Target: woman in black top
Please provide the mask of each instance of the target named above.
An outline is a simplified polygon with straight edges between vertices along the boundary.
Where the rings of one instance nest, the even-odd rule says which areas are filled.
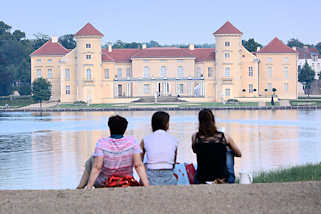
[[[210,109],[204,109],[200,111],[198,116],[199,120],[199,129],[197,133],[193,134],[192,139],[192,147],[193,151],[197,156],[197,171],[195,177],[196,183],[205,183],[208,181],[219,183],[227,182],[229,175],[227,168],[226,162],[226,158],[227,150],[230,148],[236,157],[241,157],[241,153],[239,149],[231,137],[223,133],[218,131],[215,125],[215,119],[213,114]]]

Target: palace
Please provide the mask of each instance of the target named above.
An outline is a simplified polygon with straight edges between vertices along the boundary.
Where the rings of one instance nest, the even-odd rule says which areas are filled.
[[[275,94],[281,99],[297,99],[297,52],[286,45],[276,37],[268,44],[254,53],[247,51],[242,45],[242,33],[229,22],[227,22],[213,34],[216,40],[216,48],[196,48],[191,43],[188,48],[161,47],[153,48],[148,48],[144,45],[137,49],[113,49],[110,44],[106,49],[102,47],[101,40],[104,35],[89,23],[73,35],[77,43],[76,47],[72,50],[65,49],[58,41],[57,36],[53,38],[31,54],[31,80],[41,77],[48,79],[52,85],[52,95],[51,100],[58,100],[64,103],[71,103],[77,101],[83,101],[89,103],[129,102],[138,98],[156,96],[176,96],[189,101],[219,102],[231,99],[271,97],[273,88],[277,89]]]

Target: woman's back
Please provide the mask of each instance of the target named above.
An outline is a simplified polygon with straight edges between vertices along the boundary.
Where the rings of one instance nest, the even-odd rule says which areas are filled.
[[[217,132],[214,136],[210,137],[196,136],[195,142],[193,145],[193,149],[197,156],[197,165],[198,163],[197,172],[197,178],[200,183],[204,183],[207,181],[213,181],[216,179],[223,179],[228,177],[228,174],[226,164],[226,157],[227,145],[225,137],[222,132]]]

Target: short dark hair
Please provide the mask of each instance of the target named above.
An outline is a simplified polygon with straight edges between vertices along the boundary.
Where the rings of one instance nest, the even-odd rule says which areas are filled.
[[[157,130],[161,129],[166,131],[168,129],[167,125],[169,121],[169,114],[165,112],[161,111],[157,111],[159,112],[155,112],[152,117],[152,128],[153,132],[157,131]]]
[[[109,117],[108,124],[110,130],[110,134],[113,135],[115,134],[122,135],[124,134],[127,128],[128,122],[125,118],[118,115],[113,116]]]

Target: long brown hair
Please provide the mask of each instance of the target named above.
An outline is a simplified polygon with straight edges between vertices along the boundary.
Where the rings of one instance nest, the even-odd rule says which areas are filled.
[[[217,133],[217,128],[216,128],[214,115],[210,109],[206,109],[206,108],[200,111],[198,116],[199,122],[199,129],[197,135],[200,136],[208,137],[213,136]]]

